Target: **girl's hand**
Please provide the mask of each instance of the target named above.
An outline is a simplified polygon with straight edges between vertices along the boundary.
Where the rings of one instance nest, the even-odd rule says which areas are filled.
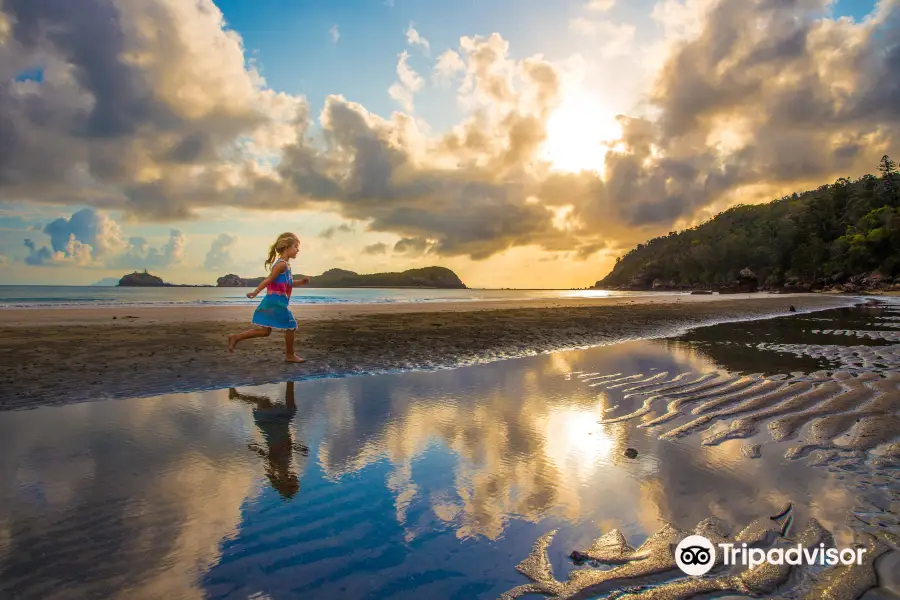
[[[301,278],[300,285],[304,285],[308,284],[310,280],[308,279],[310,278],[306,277],[302,279]]]
[[[253,291],[249,293],[247,293],[247,297],[251,299],[256,297],[258,294],[258,292],[257,291]]]

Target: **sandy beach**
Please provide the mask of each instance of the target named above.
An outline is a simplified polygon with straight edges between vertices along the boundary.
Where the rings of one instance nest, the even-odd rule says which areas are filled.
[[[655,296],[597,299],[427,303],[423,304],[294,306],[293,311],[299,323],[295,349],[307,362],[296,366],[283,363],[283,336],[275,331],[269,338],[245,341],[233,355],[227,352],[227,335],[245,329],[253,310],[247,307],[223,307],[92,309],[11,309],[0,311],[0,382],[0,409],[26,408],[114,397],[134,397],[181,391],[407,369],[426,369],[470,364],[549,351],[591,346],[644,337],[667,335],[689,326],[788,314],[790,304],[800,311],[820,310],[852,304],[859,301],[847,296],[753,294],[720,296]]]

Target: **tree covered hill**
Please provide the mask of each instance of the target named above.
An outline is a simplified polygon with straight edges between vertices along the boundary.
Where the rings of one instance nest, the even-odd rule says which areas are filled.
[[[359,274],[355,272],[341,269],[331,269],[318,276],[309,276],[310,281],[307,287],[330,288],[379,287],[387,288],[401,287],[457,289],[467,289],[465,285],[453,271],[444,267],[433,266],[400,272],[367,274]],[[256,287],[266,278],[243,278],[233,274],[229,274],[217,279],[217,287]],[[294,279],[298,280],[306,276],[294,273]]]
[[[866,175],[856,180],[843,178],[814,190],[798,193],[761,205],[739,205],[694,228],[654,239],[631,250],[618,260],[613,270],[594,286],[602,288],[636,289],[665,288],[692,288],[726,286],[742,278],[741,271],[748,268],[765,288],[829,289],[836,287],[846,290],[900,283],[900,179],[895,162],[885,155],[879,165],[879,175]]]

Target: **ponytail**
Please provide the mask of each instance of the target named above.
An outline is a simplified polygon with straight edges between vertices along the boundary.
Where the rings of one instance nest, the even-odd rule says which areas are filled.
[[[268,254],[267,259],[264,264],[265,271],[268,271],[273,263],[275,259],[276,253],[276,244],[272,244],[269,250]]]

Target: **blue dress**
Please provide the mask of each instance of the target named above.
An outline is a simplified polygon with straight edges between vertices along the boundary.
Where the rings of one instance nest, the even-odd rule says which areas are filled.
[[[282,330],[296,330],[297,324],[288,306],[293,286],[293,281],[290,264],[286,262],[286,269],[273,281],[267,287],[267,293],[254,313],[251,324],[258,327]],[[273,262],[273,268],[278,262],[282,262],[282,258]]]

